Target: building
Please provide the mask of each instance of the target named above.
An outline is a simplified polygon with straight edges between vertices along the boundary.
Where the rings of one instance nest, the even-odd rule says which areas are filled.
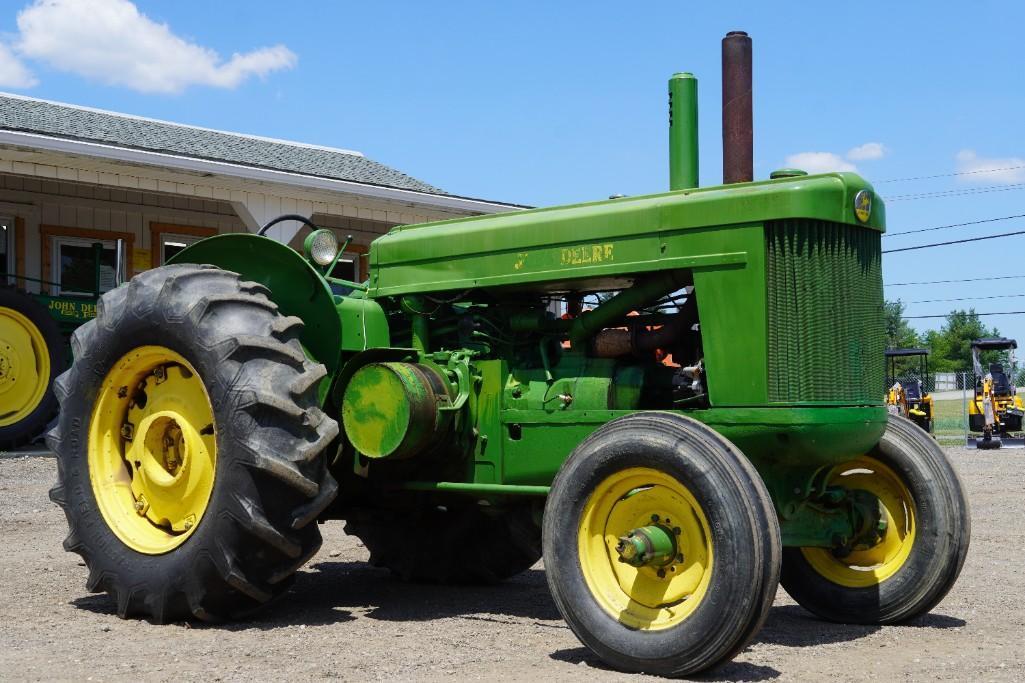
[[[112,287],[119,240],[127,277],[160,264],[197,239],[220,233],[254,231],[281,214],[298,214],[353,240],[334,275],[360,281],[367,271],[360,257],[374,238],[396,225],[512,210],[516,205],[454,196],[356,152],[194,127],[0,93],[0,282],[16,282],[25,289],[55,294],[91,291],[94,286],[95,244],[101,244],[101,289]],[[274,226],[269,235],[297,247],[308,229],[294,220]]]

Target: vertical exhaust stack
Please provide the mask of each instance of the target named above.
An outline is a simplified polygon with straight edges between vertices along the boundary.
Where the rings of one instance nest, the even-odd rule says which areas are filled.
[[[699,185],[697,80],[691,73],[676,73],[669,79],[669,148],[670,170],[670,190],[678,190],[695,188]]]
[[[723,180],[724,184],[747,182],[753,181],[753,111],[752,88],[752,40],[745,31],[731,31],[722,39],[722,90]]]

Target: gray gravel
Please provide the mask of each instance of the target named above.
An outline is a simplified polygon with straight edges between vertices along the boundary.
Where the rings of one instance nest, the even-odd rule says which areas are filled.
[[[220,626],[188,624],[160,626],[117,618],[107,597],[85,592],[86,570],[77,556],[62,552],[65,520],[46,495],[57,470],[52,457],[0,455],[0,526],[5,541],[0,563],[0,680],[204,680],[341,679],[430,680],[443,678],[523,680],[648,680],[608,671],[582,647],[561,620],[549,596],[541,565],[500,586],[481,588],[422,587],[401,584],[365,564],[367,554],[357,540],[343,535],[341,522],[324,525],[324,549],[301,574],[287,598],[252,621]],[[815,620],[780,590],[766,626],[756,641],[733,662],[704,680],[925,680],[1025,680],[1025,574],[1021,557],[1025,542],[1025,497],[1022,492],[1025,451],[979,452],[948,448],[967,485],[973,514],[973,543],[959,584],[931,614],[911,624],[894,627],[841,626]]]

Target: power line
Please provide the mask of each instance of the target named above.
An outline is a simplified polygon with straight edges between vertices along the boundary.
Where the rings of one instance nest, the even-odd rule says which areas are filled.
[[[887,179],[876,181],[872,184],[879,184],[895,182],[910,181],[949,177],[990,173],[1023,169],[1025,169],[1025,165],[1016,165],[1007,167],[986,169],[940,174],[909,177]]]
[[[982,312],[980,313],[976,312],[970,313],[970,315],[981,316],[1008,315],[1025,315],[1025,311],[1006,311],[1002,312]],[[951,314],[928,315],[906,316],[902,316],[903,319],[915,319],[938,318],[946,318]]]
[[[935,198],[940,198],[969,195],[1025,189],[1025,183],[1016,183],[1014,184],[958,190],[950,190],[913,194],[898,195],[884,198],[886,202],[902,201]]]
[[[1012,275],[1008,276],[997,276],[947,280],[931,281],[908,282],[896,283],[888,283],[883,286],[889,287],[939,284],[973,282],[1012,279],[1025,279],[1025,275]]]
[[[1019,214],[1010,216],[972,221],[910,230],[884,233],[882,237],[904,235],[909,234],[933,231],[965,226],[994,222],[1019,218],[1025,218],[1025,214]]]
[[[921,300],[902,302],[908,304],[932,303],[943,302],[951,302],[975,300],[1003,299],[1008,298],[1016,298],[1025,297],[1025,294],[1005,294],[1003,295],[999,295],[972,297],[950,298],[943,299]]]
[[[948,241],[944,242],[919,245],[908,247],[885,250],[882,251],[882,254],[923,249],[971,242],[987,240],[1005,237],[1025,234],[1025,229],[1013,232],[1005,233]]]

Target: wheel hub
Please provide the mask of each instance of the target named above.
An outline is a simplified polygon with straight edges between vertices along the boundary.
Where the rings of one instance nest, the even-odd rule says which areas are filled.
[[[635,567],[649,566],[660,567],[673,564],[676,558],[677,550],[676,534],[680,533],[680,528],[671,529],[659,524],[651,524],[631,530],[619,538],[615,549],[619,556],[619,561]],[[653,521],[657,521],[658,515],[653,515]]]
[[[141,347],[123,357],[108,374],[95,406],[90,432],[90,473],[101,511],[113,531],[130,547],[150,555],[168,551],[183,542],[200,521],[212,493],[216,461],[216,443],[212,407],[204,385],[194,370],[179,354],[162,347]]]
[[[671,627],[685,619],[702,599],[710,582],[713,558],[710,527],[699,502],[679,481],[660,471],[647,468],[632,468],[610,476],[592,495],[584,510],[578,539],[581,567],[590,590],[601,605],[619,621],[633,628],[653,630]]]
[[[12,309],[0,307],[0,394],[3,407],[0,411],[0,427],[14,424],[28,417],[42,401],[48,387],[50,372],[50,361],[46,343],[39,329],[27,317]]]

